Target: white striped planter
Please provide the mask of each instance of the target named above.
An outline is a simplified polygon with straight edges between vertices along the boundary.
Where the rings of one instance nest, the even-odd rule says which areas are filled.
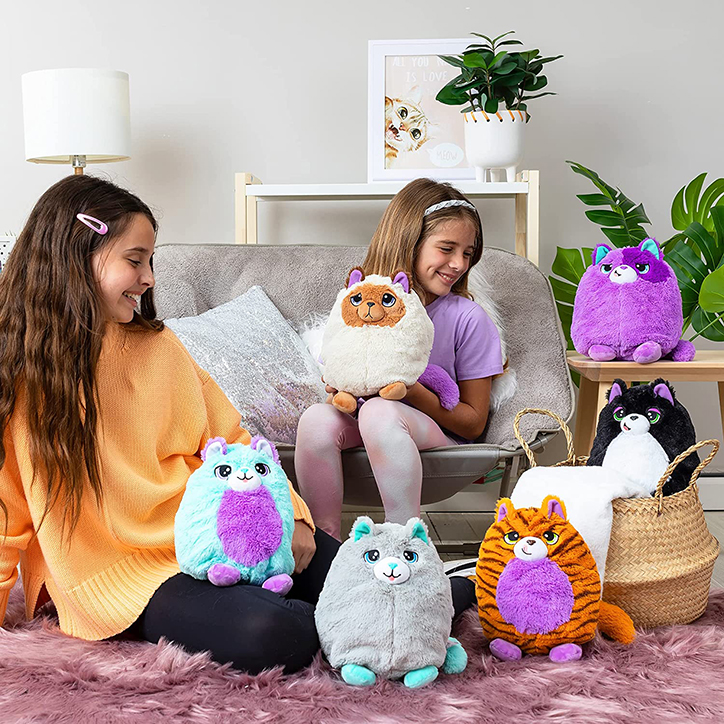
[[[477,181],[485,182],[491,179],[489,172],[494,169],[506,169],[506,181],[513,182],[523,154],[523,139],[526,122],[526,112],[503,110],[493,114],[477,111],[464,114],[466,155],[470,165],[475,168]]]

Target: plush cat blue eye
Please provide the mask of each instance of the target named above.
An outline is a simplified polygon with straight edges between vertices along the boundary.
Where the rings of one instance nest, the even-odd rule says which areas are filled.
[[[350,301],[354,306],[358,306],[361,304],[362,300],[362,295],[361,293],[351,296]]]
[[[542,536],[544,540],[545,540],[547,544],[552,545],[556,543],[559,539],[559,535],[553,531],[546,531]]]
[[[221,479],[227,479],[231,474],[232,470],[231,466],[227,464],[222,464],[217,466],[214,470],[215,476]]]
[[[648,272],[651,265],[647,264],[637,263],[634,265],[639,273],[644,274]]]
[[[614,419],[619,422],[623,420],[625,416],[625,411],[623,407],[619,407],[617,408],[616,408],[613,414]]]
[[[649,408],[646,413],[647,417],[651,424],[657,424],[661,417],[661,413],[658,409],[654,408]]]
[[[379,551],[375,549],[367,551],[364,555],[365,562],[372,564],[379,560]]]
[[[270,471],[270,470],[269,466],[263,463],[256,463],[255,468],[256,472],[263,476],[266,476]]]
[[[389,293],[385,293],[382,297],[382,305],[385,307],[393,307],[396,302],[396,297]]]
[[[601,270],[604,274],[608,274],[611,272],[612,268],[612,264],[602,264],[601,266]]]
[[[417,561],[418,557],[418,554],[413,551],[408,550],[404,551],[403,556],[408,562],[413,562]]]
[[[504,541],[509,544],[513,544],[520,539],[520,534],[515,531],[510,531],[504,535]]]

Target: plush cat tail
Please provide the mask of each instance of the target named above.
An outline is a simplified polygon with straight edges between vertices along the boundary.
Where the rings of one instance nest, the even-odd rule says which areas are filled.
[[[598,629],[605,635],[615,641],[625,644],[630,644],[634,641],[636,633],[632,620],[624,610],[617,606],[601,600],[599,606],[599,612]]]
[[[651,383],[655,395],[664,399],[671,403],[673,406],[675,403],[675,395],[673,387],[669,383],[668,381],[662,378],[658,378]]]
[[[429,545],[429,532],[424,522],[418,518],[410,518],[405,525],[405,530],[409,539],[418,538],[422,540],[427,545]]]
[[[659,260],[662,258],[662,252],[656,240],[652,238],[647,238],[640,243],[639,248],[643,250],[648,251],[653,254],[656,259]]]
[[[374,521],[369,516],[361,516],[356,519],[350,532],[350,536],[355,542],[364,536],[371,535],[375,535],[377,531]]]
[[[393,276],[393,284],[401,284],[405,292],[409,294],[410,290],[410,284],[408,274],[404,271],[397,271]]]
[[[354,267],[349,273],[347,278],[346,287],[348,288],[364,280],[365,276],[364,270],[360,267]]]
[[[496,522],[499,522],[513,513],[515,509],[510,498],[500,498],[497,503],[495,517]]]
[[[273,460],[276,464],[280,464],[280,460],[277,449],[272,442],[261,436],[255,436],[251,442],[252,449],[265,454]]]
[[[206,461],[207,457],[211,454],[213,456],[218,455],[216,454],[226,455],[228,450],[226,440],[222,437],[215,437],[209,439],[200,454],[202,461]]]
[[[546,517],[551,518],[554,514],[561,518],[563,521],[567,521],[567,515],[565,505],[561,499],[556,496],[551,495],[543,499],[540,510]]]
[[[615,379],[607,395],[607,399],[609,403],[618,397],[622,396],[627,390],[626,383],[620,379]]]
[[[593,251],[592,256],[593,266],[599,264],[612,249],[605,244],[602,243],[597,245]]]

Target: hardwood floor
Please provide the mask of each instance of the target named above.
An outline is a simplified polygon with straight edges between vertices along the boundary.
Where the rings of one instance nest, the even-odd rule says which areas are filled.
[[[493,513],[467,512],[443,513],[439,512],[429,512],[422,515],[428,527],[431,536],[443,560],[446,561],[477,556],[480,543],[493,519]],[[724,546],[724,511],[705,512],[705,515],[710,531]],[[344,537],[348,533],[355,519],[360,515],[368,515],[376,522],[384,522],[384,513],[380,510],[364,513],[347,511],[343,513],[342,531]],[[712,588],[724,588],[724,550],[716,562],[712,579]]]

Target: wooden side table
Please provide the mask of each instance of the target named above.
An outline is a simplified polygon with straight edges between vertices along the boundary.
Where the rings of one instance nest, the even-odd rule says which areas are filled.
[[[619,378],[623,380],[629,385],[633,382],[648,382],[660,377],[672,382],[681,381],[717,381],[722,425],[724,429],[724,351],[714,350],[698,350],[695,359],[690,362],[675,362],[667,360],[645,365],[621,361],[596,362],[576,352],[567,351],[567,359],[569,367],[581,375],[574,439],[574,446],[577,455],[589,455],[593,441],[599,413],[606,404],[606,394],[614,379]]]

